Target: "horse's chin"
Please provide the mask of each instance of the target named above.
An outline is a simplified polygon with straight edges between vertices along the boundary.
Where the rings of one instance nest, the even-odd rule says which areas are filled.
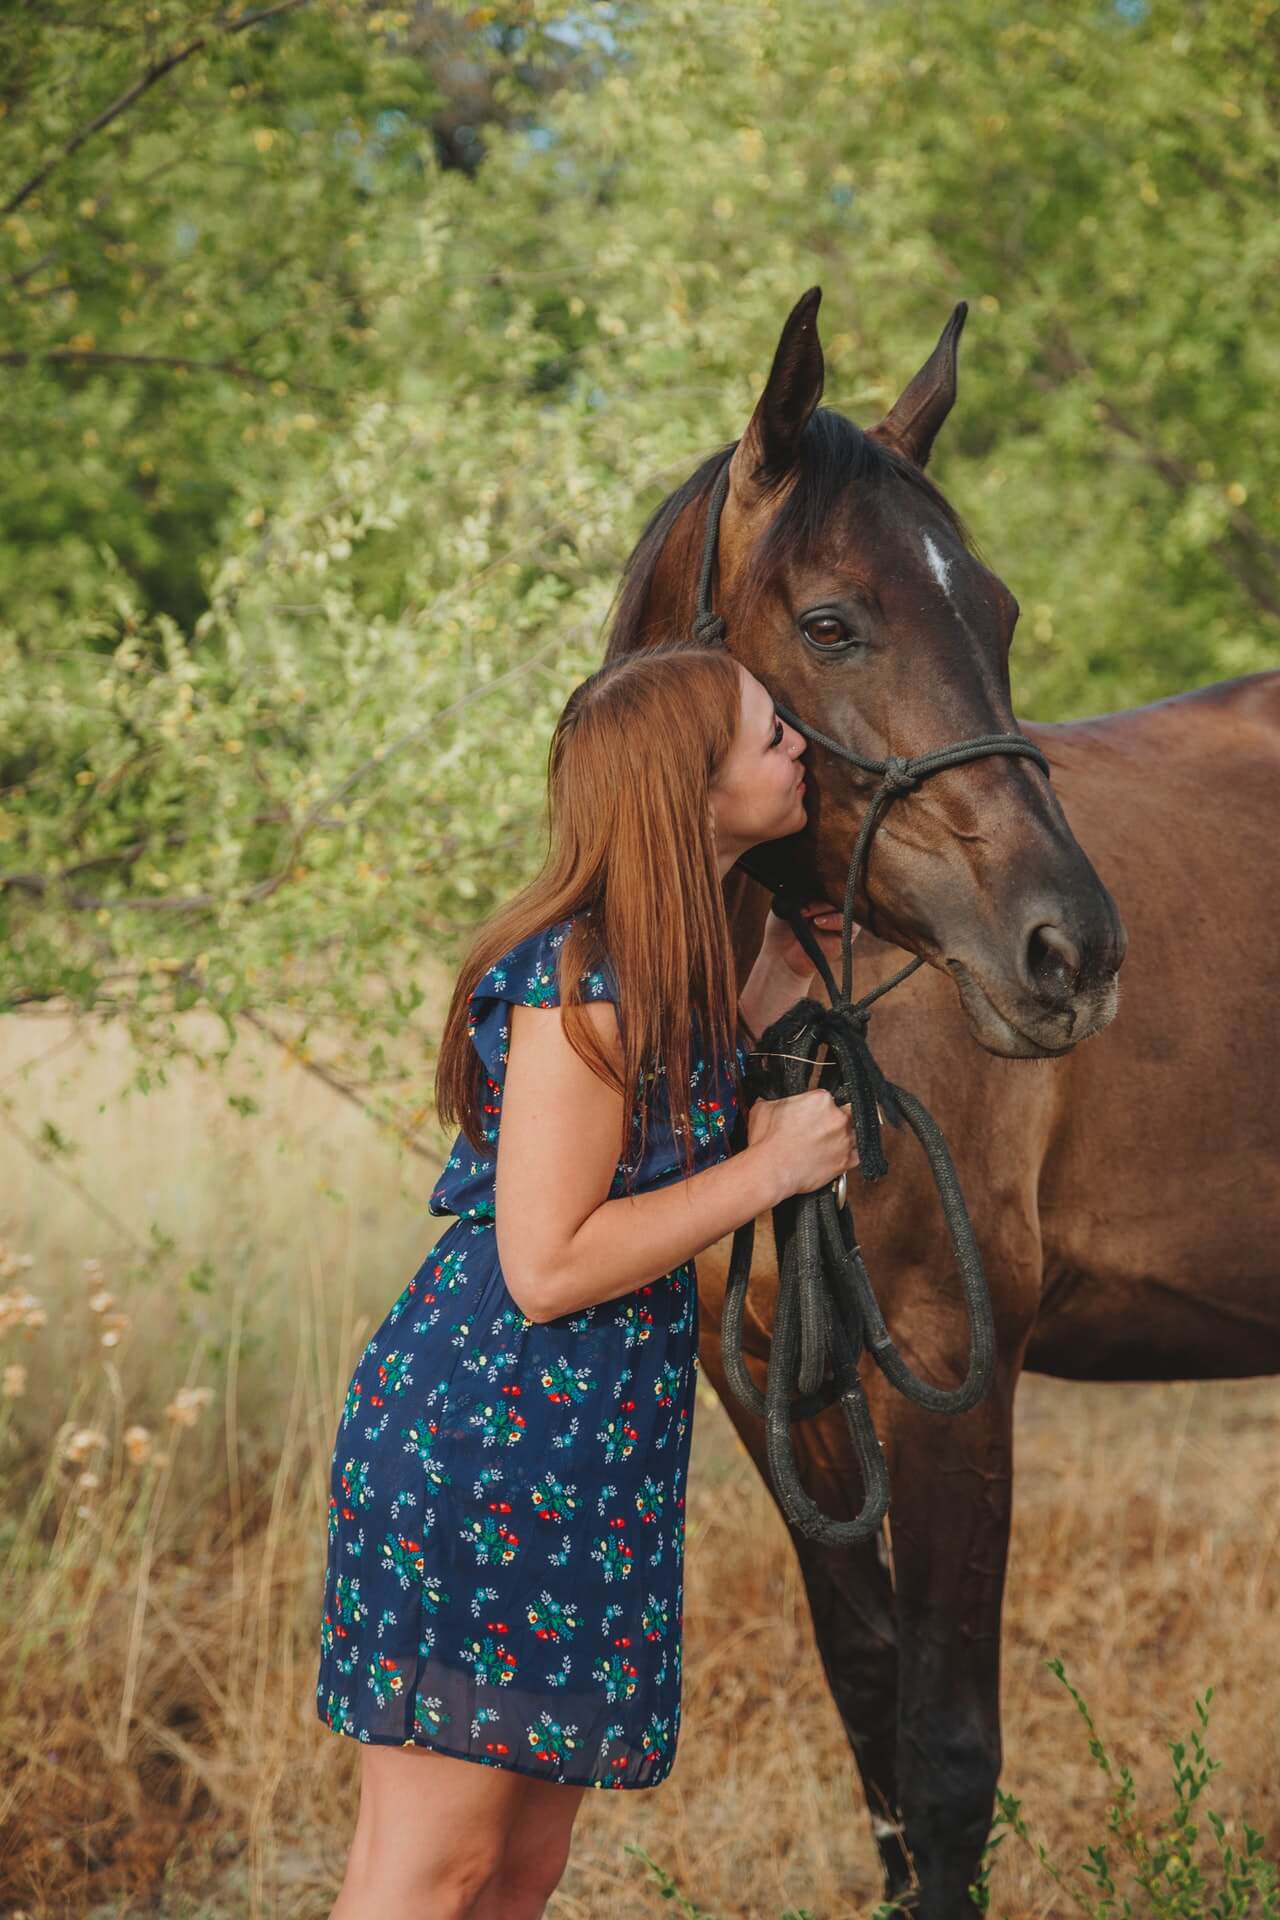
[[[987,1051],[1003,1058],[1048,1059],[1067,1054],[1111,1023],[1118,1005],[1118,978],[1114,974],[1098,986],[1079,995],[1067,1009],[1045,1010],[1028,999],[1015,1018],[1000,1008],[964,962],[950,957],[944,965],[953,979],[975,1041]]]

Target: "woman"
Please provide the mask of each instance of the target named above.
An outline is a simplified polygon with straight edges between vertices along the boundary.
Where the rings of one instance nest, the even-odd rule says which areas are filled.
[[[548,772],[550,851],[542,873],[479,932],[458,978],[442,1037],[435,1087],[439,1114],[461,1128],[429,1210],[455,1217],[368,1344],[348,1389],[334,1454],[317,1712],[328,1726],[364,1742],[359,1817],[334,1920],[534,1920],[560,1878],[583,1789],[656,1786],[674,1761],[680,1714],[684,1489],[698,1368],[695,1255],[795,1192],[814,1190],[857,1162],[849,1114],[822,1088],[752,1107],[743,1151],[730,1150],[745,1054],[737,1033],[753,1038],[799,997],[813,969],[791,930],[773,915],[740,998],[721,882],[741,852],[804,826],[803,738],[777,716],[766,688],[724,652],[675,645],[632,656],[594,672],[570,697],[553,737]],[[817,902],[807,909],[834,958],[841,914]]]

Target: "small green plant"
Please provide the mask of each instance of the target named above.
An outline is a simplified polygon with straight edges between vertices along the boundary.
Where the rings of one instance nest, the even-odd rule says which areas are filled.
[[[1226,1824],[1201,1798],[1210,1778],[1222,1765],[1209,1754],[1201,1735],[1207,1731],[1213,1687],[1194,1703],[1199,1725],[1191,1730],[1189,1742],[1172,1741],[1174,1803],[1170,1816],[1149,1835],[1139,1815],[1134,1779],[1128,1767],[1116,1767],[1098,1734],[1087,1703],[1066,1675],[1060,1658],[1045,1663],[1069,1691],[1088,1730],[1089,1752],[1114,1789],[1106,1809],[1106,1822],[1114,1843],[1087,1847],[1088,1859],[1069,1877],[1030,1834],[1018,1797],[996,1790],[996,1812],[980,1870],[969,1891],[980,1913],[990,1911],[990,1874],[997,1848],[1011,1831],[1035,1851],[1044,1869],[1089,1920],[1130,1920],[1134,1916],[1156,1916],[1160,1920],[1238,1920],[1251,1915],[1280,1920],[1280,1896],[1276,1868],[1262,1858],[1263,1836],[1245,1822],[1243,1851],[1227,1841]],[[1203,1867],[1197,1853],[1199,1811],[1212,1831],[1219,1856]],[[1130,1884],[1122,1891],[1117,1875]],[[1073,1876],[1086,1875],[1092,1887]]]
[[[624,1843],[626,1851],[638,1857],[647,1865],[655,1879],[659,1896],[663,1899],[673,1901],[686,1920],[717,1920],[708,1910],[699,1908],[682,1893],[671,1874],[650,1856],[646,1850],[637,1843]],[[877,1905],[869,1920],[892,1920],[901,1911],[898,1901],[887,1901]],[[810,1909],[787,1907],[779,1920],[816,1920]]]
[[[626,1851],[640,1858],[650,1870],[657,1884],[657,1891],[662,1899],[675,1902],[679,1911],[686,1916],[686,1920],[715,1920],[708,1910],[700,1909],[683,1895],[671,1874],[650,1856],[646,1849],[637,1843],[624,1843]]]

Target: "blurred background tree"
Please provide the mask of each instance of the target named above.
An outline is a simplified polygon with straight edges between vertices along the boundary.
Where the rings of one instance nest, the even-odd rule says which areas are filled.
[[[0,1006],[77,1008],[130,1021],[143,1077],[191,1046],[174,1016],[195,1004],[260,1025],[410,1138],[426,1119],[421,956],[454,957],[466,926],[534,867],[548,733],[571,685],[595,664],[616,575],[649,510],[706,452],[743,430],[787,310],[808,284],[822,284],[828,403],[870,425],[916,370],[957,298],[971,301],[958,402],[931,467],[1025,608],[1012,665],[1019,712],[1039,720],[1096,712],[1275,663],[1280,607],[1277,265],[1280,57],[1275,0],[1141,0],[911,8],[805,0],[379,9],[303,0],[239,11],[116,0],[102,10],[24,9],[10,24],[0,105],[0,363],[9,429],[0,538]]]

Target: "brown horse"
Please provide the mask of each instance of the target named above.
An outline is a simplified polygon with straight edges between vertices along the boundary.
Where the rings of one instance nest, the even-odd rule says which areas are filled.
[[[856,994],[919,954],[929,963],[876,1006],[869,1037],[887,1075],[922,1098],[946,1132],[968,1200],[992,1295],[999,1354],[989,1395],[963,1416],[929,1414],[903,1400],[864,1358],[863,1379],[890,1470],[889,1528],[850,1549],[823,1548],[793,1532],[825,1671],[864,1783],[888,1892],[934,1920],[968,1915],[1000,1770],[1000,1619],[1011,1510],[1013,1393],[1023,1368],[1079,1379],[1195,1378],[1280,1372],[1280,1303],[1274,1239],[1280,1191],[1274,956],[1280,948],[1280,894],[1270,883],[1280,760],[1280,673],[1260,673],[1091,721],[1023,728],[1051,762],[1052,782],[1027,758],[985,759],[948,769],[893,805],[876,835],[857,902]],[[898,403],[869,434],[818,404],[823,376],[813,289],[788,318],[767,385],[741,441],[713,456],[656,511],[628,563],[606,657],[689,634],[708,493],[731,452],[716,596],[732,650],[792,711],[868,756],[913,755],[977,734],[1015,731],[1006,661],[1017,603],[972,551],[956,515],[922,471],[953,400],[962,305]],[[954,1264],[922,1153],[907,1136],[888,1130],[889,1179],[851,1186],[860,1239],[892,1333],[909,1363],[942,1386],[958,1382],[968,1347]],[[770,850],[800,889],[841,901],[852,839],[874,780],[811,744],[808,827]],[[839,1408],[794,1430],[803,1484],[828,1514],[856,1515],[862,1490]],[[764,1426],[727,1391],[718,1337],[729,1243],[699,1258],[703,1367],[764,1474]],[[762,1386],[778,1280],[772,1232],[760,1221],[747,1318],[752,1377]],[[738,872],[725,884],[740,967],[754,954],[770,898]],[[1127,936],[1132,937],[1123,1010],[1112,1024]]]

